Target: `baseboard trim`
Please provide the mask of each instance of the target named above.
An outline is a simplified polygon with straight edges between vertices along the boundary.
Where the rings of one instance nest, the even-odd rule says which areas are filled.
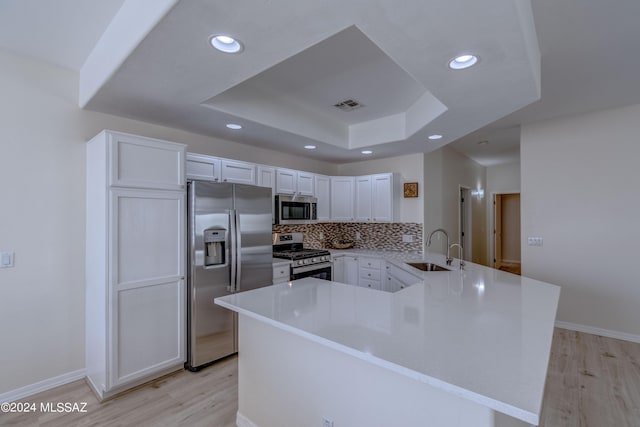
[[[595,327],[579,324],[569,322],[555,321],[555,326],[559,328],[592,334],[627,341],[636,343],[640,343],[640,335],[632,334]]]
[[[0,394],[0,402],[4,403],[7,402],[13,402],[53,388],[84,378],[86,374],[86,369],[80,369],[75,371],[70,372],[51,378],[28,385]]]
[[[257,424],[253,423],[250,419],[245,416],[239,411],[237,411],[236,420],[236,426],[239,427],[259,427]]]

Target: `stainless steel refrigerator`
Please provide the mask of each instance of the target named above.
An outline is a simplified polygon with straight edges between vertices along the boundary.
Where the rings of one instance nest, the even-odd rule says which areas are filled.
[[[187,357],[186,368],[195,371],[219,359],[237,352],[237,319],[235,313],[214,304],[214,298],[232,293],[254,289],[272,284],[272,197],[270,188],[238,184],[216,183],[195,180],[188,183],[188,267],[187,280],[188,286]]]

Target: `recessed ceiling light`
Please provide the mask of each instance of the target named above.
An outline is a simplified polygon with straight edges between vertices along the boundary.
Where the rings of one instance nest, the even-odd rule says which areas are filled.
[[[318,148],[314,145],[305,145],[304,148],[310,150],[311,150]]]
[[[449,62],[449,68],[456,70],[464,69],[470,67],[474,65],[478,62],[478,57],[474,55],[469,54],[465,54],[456,57]]]
[[[364,150],[360,152],[363,154],[372,154],[372,151],[370,150]]]
[[[443,136],[439,134],[433,134],[429,136],[428,135],[428,139],[433,140],[438,140],[442,138]]]
[[[225,125],[227,126],[226,127],[233,130],[237,130],[242,129],[242,126],[238,124],[233,123],[229,123]]]
[[[229,36],[223,35],[215,35],[210,37],[210,43],[213,47],[222,52],[229,53],[240,53],[243,49],[243,45],[237,40]]]

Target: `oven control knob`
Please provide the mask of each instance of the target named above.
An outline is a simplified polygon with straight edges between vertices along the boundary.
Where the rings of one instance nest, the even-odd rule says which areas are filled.
[[[307,264],[308,262],[308,260],[304,259],[306,260],[301,260],[302,265],[303,264]]]
[[[316,263],[318,261],[317,258],[312,258],[311,262],[312,261],[314,263]]]

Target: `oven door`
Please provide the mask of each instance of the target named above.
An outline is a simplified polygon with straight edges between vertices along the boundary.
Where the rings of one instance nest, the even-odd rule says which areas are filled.
[[[327,262],[308,266],[296,267],[292,268],[291,276],[291,280],[300,279],[306,277],[314,277],[319,279],[331,281],[332,279],[332,262]]]

